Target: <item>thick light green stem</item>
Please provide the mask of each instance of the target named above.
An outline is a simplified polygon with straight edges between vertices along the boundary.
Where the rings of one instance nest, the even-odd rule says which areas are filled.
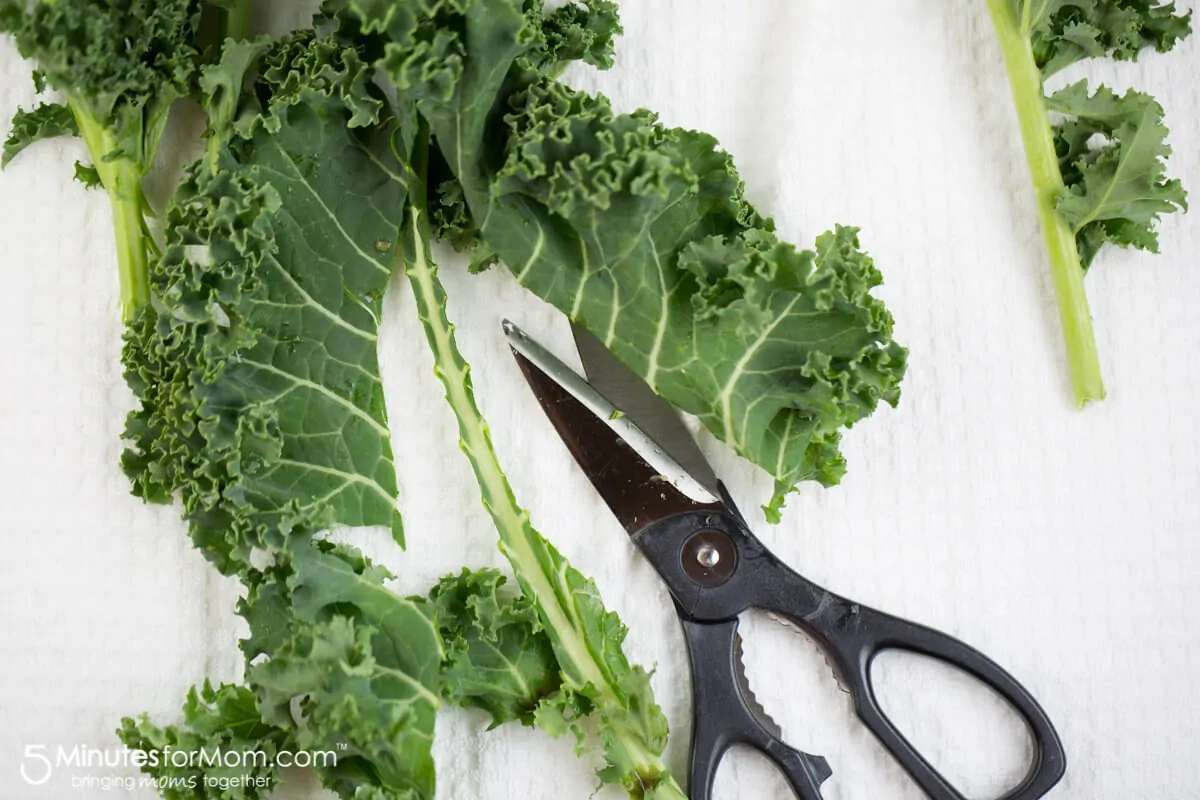
[[[240,40],[247,38],[249,34],[251,15],[253,4],[248,0],[236,0],[228,8],[224,9],[224,37]]]
[[[445,295],[429,255],[427,228],[419,210],[410,207],[411,246],[405,249],[405,268],[415,296],[420,317],[435,358],[435,371],[446,391],[446,396],[458,419],[461,448],[468,457],[483,496],[484,503],[498,531],[502,549],[512,566],[525,595],[536,598],[547,628],[560,656],[565,678],[572,687],[593,697],[600,712],[621,706],[611,685],[612,679],[599,667],[569,597],[563,596],[564,589],[550,545],[531,527],[528,512],[519,506],[494,452],[488,429],[474,399],[469,367],[456,345],[453,326],[445,313]],[[640,774],[660,776],[667,772],[659,754],[641,747],[637,735],[623,732],[619,718],[612,723]],[[655,798],[683,800],[687,797],[671,778],[657,784]]]
[[[1075,400],[1080,407],[1105,397],[1090,311],[1083,284],[1084,274],[1072,228],[1056,208],[1056,201],[1065,190],[1045,103],[1042,76],[1035,61],[1026,25],[1018,19],[1012,0],[986,0],[1005,60],[1050,261],[1052,275],[1065,342]]]
[[[651,790],[637,795],[660,800],[686,800],[686,796],[670,775],[661,758],[638,733],[626,724],[623,715],[627,713],[615,680],[591,646],[583,620],[579,616],[568,573],[574,573],[554,548],[532,527],[528,512],[519,506],[494,451],[487,425],[475,402],[469,367],[456,345],[453,327],[446,314],[446,297],[430,254],[428,225],[423,204],[423,148],[427,143],[428,132],[420,131],[408,188],[411,194],[401,252],[424,330],[435,359],[435,370],[458,421],[461,447],[472,467],[486,507],[499,533],[502,547],[526,596],[535,599],[567,684],[593,701],[598,712],[610,721],[622,751]]]
[[[137,310],[150,302],[148,267],[150,249],[155,246],[146,231],[145,213],[146,206],[142,188],[142,171],[134,161],[126,157],[106,158],[117,149],[117,142],[109,130],[97,122],[85,108],[71,100],[71,107],[94,164],[111,204],[117,252],[120,284],[120,304],[125,322],[131,321]]]
[[[518,578],[541,601],[552,630],[557,634],[574,628],[568,611],[561,603],[545,603],[546,599],[556,597],[555,583],[542,571],[536,551],[542,542],[534,541],[528,512],[519,506],[495,455],[487,426],[474,399],[469,366],[458,349],[454,336],[454,327],[446,315],[444,291],[436,274],[436,267],[429,258],[427,242],[418,233],[414,253],[406,258],[406,270],[416,299],[419,315],[435,357],[435,371],[446,391],[446,397],[458,419],[461,447],[468,459],[482,491],[484,503],[499,533],[502,549],[512,562]],[[594,669],[572,677],[582,686],[590,683],[599,687],[607,681],[599,670]],[[418,210],[410,208],[409,226],[419,231],[425,227]],[[581,659],[579,665],[585,670],[595,666],[590,659]]]

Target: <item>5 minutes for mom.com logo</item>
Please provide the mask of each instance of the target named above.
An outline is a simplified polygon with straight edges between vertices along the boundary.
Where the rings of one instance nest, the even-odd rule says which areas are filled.
[[[26,746],[19,768],[20,778],[29,786],[45,786],[64,771],[69,771],[71,789],[117,790],[183,788],[206,788],[224,790],[253,787],[266,789],[272,785],[275,768],[304,767],[332,767],[337,765],[337,752],[331,750],[266,752],[259,750],[178,749],[168,746],[160,750],[137,750],[126,747],[97,748],[79,744],[74,746],[31,744]],[[130,774],[137,770],[149,770],[150,774]],[[53,780],[55,785],[62,785],[63,781]]]

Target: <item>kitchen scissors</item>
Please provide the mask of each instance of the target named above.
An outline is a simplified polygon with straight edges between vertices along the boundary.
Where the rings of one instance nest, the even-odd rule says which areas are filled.
[[[873,659],[886,649],[907,651],[945,661],[989,686],[1019,712],[1032,738],[1033,756],[1027,775],[1000,800],[1033,800],[1046,794],[1065,773],[1065,752],[1050,719],[1029,692],[1000,666],[972,647],[944,633],[866,607],[821,588],[788,567],[753,535],[739,510],[673,409],[587,331],[575,325],[575,339],[587,381],[513,324],[505,320],[504,330],[520,367],[544,411],[591,483],[669,588],[685,636],[693,681],[693,725],[689,773],[690,800],[711,800],[713,780],[724,753],[735,744],[759,749],[779,767],[799,800],[821,800],[821,785],[832,773],[826,759],[791,748],[751,694],[742,664],[738,617],[749,609],[761,609],[795,624],[823,650],[853,700],[857,716],[932,800],[965,800],[964,796],[923,757],[881,710],[869,674]]]

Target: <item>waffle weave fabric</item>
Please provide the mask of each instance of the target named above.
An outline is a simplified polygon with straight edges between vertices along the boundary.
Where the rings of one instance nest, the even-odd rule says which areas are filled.
[[[952,633],[988,653],[1026,684],[1055,720],[1068,751],[1068,775],[1051,796],[1065,800],[1147,797],[1191,800],[1200,781],[1200,688],[1188,678],[1200,671],[1200,456],[1200,333],[1191,304],[1200,301],[1200,237],[1194,216],[1171,214],[1161,223],[1161,255],[1106,250],[1086,277],[1109,399],[1080,413],[1072,405],[1050,278],[1005,71],[983,0],[662,0],[621,4],[625,31],[612,72],[567,74],[575,84],[604,92],[619,110],[654,108],[666,123],[710,131],[733,154],[754,204],[776,218],[783,238],[804,243],[835,223],[854,225],[887,280],[881,290],[911,357],[900,406],[882,409],[845,435],[849,474],[837,488],[805,485],[773,527],[756,510],[773,490],[768,478],[705,436],[701,442],[766,544],[805,575],[839,593]],[[69,180],[82,143],[58,139],[29,149],[0,176],[0,636],[0,798],[157,797],[154,791],[73,786],[71,769],[34,789],[18,771],[31,746],[111,748],[120,717],[146,711],[161,722],[173,721],[189,685],[241,678],[236,582],[221,578],[190,545],[176,509],[141,505],[118,466],[121,426],[132,399],[121,378],[117,274],[107,200]],[[686,774],[690,704],[686,655],[668,595],[563,449],[508,356],[499,321],[507,316],[561,353],[570,352],[566,320],[498,270],[472,277],[446,254],[442,272],[464,353],[473,364],[477,395],[518,497],[539,527],[597,586],[630,627],[627,654],[655,671],[652,684],[673,726],[668,763]],[[461,565],[505,567],[436,378],[406,283],[398,279],[387,296],[380,357],[393,420],[394,436],[408,551],[398,551],[385,531],[344,534],[397,574],[401,593],[419,593]],[[856,720],[819,654],[793,632],[753,615],[744,625],[749,681],[794,746],[827,756],[834,771],[827,800],[922,797]],[[1003,707],[956,675],[899,656],[882,665],[879,681],[885,704],[924,752],[972,795],[995,795],[1021,771],[1023,755]],[[594,791],[593,756],[576,759],[570,742],[512,726],[488,733],[480,713],[445,709],[436,730],[439,799],[586,798]],[[1080,64],[1053,78],[1052,88],[1083,76],[1153,93],[1165,107],[1174,151],[1169,172],[1200,192],[1200,47],[1194,37],[1166,56],[1146,55],[1137,64]],[[735,751],[717,777],[718,800],[785,800],[791,794],[765,760]],[[28,66],[8,41],[0,42],[0,118],[34,102]],[[278,30],[304,22],[308,9],[275,0],[258,11]],[[311,776],[290,771],[277,798],[322,797]]]

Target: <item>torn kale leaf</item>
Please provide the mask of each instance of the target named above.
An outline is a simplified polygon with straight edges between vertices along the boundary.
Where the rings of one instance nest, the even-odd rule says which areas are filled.
[[[1187,196],[1179,180],[1165,178],[1166,160],[1170,154],[1162,107],[1149,95],[1131,90],[1120,96],[1103,86],[1089,94],[1086,81],[1080,81],[1049,96],[1048,107],[1066,118],[1055,127],[1055,140],[1066,191],[1058,200],[1057,207],[1075,232],[1082,264],[1086,269],[1105,242],[1157,252],[1158,242],[1155,226],[1162,214],[1187,208]]]
[[[11,131],[0,153],[0,169],[9,164],[12,159],[29,146],[38,141],[65,135],[78,135],[79,130],[71,110],[63,104],[41,104],[29,112],[19,109],[14,116]]]

